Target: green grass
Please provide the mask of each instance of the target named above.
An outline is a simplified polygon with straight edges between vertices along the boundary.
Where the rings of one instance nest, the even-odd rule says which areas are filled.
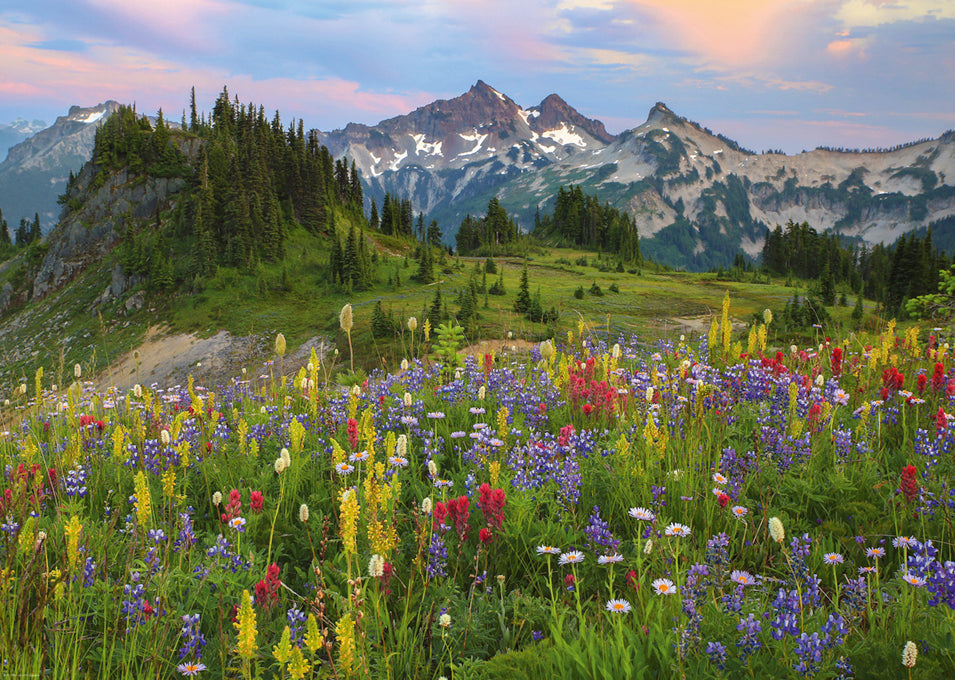
[[[348,344],[338,326],[338,312],[345,303],[352,303],[355,315],[353,338],[357,365],[368,369],[385,363],[394,367],[407,353],[408,336],[393,339],[372,338],[370,323],[374,303],[379,300],[404,329],[408,316],[422,317],[439,289],[446,308],[453,315],[459,311],[455,299],[483,258],[444,257],[435,262],[436,283],[424,286],[412,280],[418,263],[405,255],[412,247],[406,239],[376,234],[368,236],[367,244],[377,255],[377,281],[370,290],[350,292],[331,285],[326,275],[325,239],[294,226],[288,237],[283,261],[260,264],[251,272],[222,267],[194,292],[165,295],[145,290],[145,308],[127,314],[123,302],[133,291],[96,309],[93,304],[110,283],[110,266],[87,271],[64,288],[7,314],[0,322],[0,383],[7,392],[20,380],[31,378],[39,366],[58,375],[69,374],[74,363],[84,366],[84,375],[93,375],[141,343],[148,328],[158,326],[170,333],[193,333],[205,338],[225,329],[235,336],[273,337],[278,331],[284,333],[291,351],[314,336],[328,336],[341,348]],[[718,314],[725,292],[731,293],[735,320],[745,323],[768,306],[779,311],[794,292],[780,280],[758,283],[717,280],[715,275],[667,271],[644,265],[636,274],[599,271],[601,263],[614,270],[611,258],[600,260],[597,254],[564,247],[534,251],[528,259],[530,294],[540,291],[543,309],[557,308],[560,320],[556,330],[531,322],[512,310],[524,261],[518,257],[495,257],[503,273],[506,296],[479,296],[479,319],[467,342],[512,336],[535,341],[577,326],[579,318],[588,319],[610,333],[635,332],[649,341],[672,332],[683,318],[699,318],[696,328],[705,331],[713,314]],[[576,299],[573,292],[580,286],[587,292],[595,282],[605,294]],[[852,307],[830,309],[834,319],[848,326]],[[348,228],[348,215],[338,215],[340,233]],[[401,283],[397,288],[388,282],[397,272]],[[487,275],[488,287],[496,280],[497,274]],[[571,264],[586,258],[588,266]],[[777,338],[778,342],[788,344],[790,338]],[[7,271],[20,266],[13,261]],[[618,294],[609,290],[616,283]]]

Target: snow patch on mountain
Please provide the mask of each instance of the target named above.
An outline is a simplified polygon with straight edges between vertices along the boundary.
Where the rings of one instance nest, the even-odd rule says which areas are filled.
[[[469,156],[478,152],[489,135],[476,132],[472,135],[458,134],[464,141],[476,141],[477,143],[475,147],[469,151],[459,153],[458,156]]]
[[[408,156],[408,151],[403,151],[403,152],[396,154],[393,159],[388,168],[393,171],[397,171],[400,163],[403,160]]]
[[[568,145],[572,144],[584,148],[588,146],[581,136],[567,127],[566,123],[562,123],[560,128],[543,132],[542,136],[553,140],[562,145]]]
[[[71,117],[74,121],[88,124],[97,122],[105,116],[107,112],[105,108],[104,110],[90,112],[83,116]]]
[[[411,134],[416,146],[415,150],[417,156],[423,153],[426,155],[443,155],[441,149],[442,145],[442,141],[434,142],[424,142],[425,134]]]

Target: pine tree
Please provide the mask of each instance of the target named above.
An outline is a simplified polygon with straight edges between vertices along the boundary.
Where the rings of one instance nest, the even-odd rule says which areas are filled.
[[[529,292],[529,288],[528,271],[526,263],[525,264],[522,273],[517,296],[514,305],[514,310],[519,313],[523,314],[527,312],[531,304],[531,298]]]
[[[427,242],[429,245],[437,247],[441,245],[442,232],[436,220],[432,220],[427,231]]]
[[[35,213],[35,215],[29,235],[29,242],[32,243],[40,240],[42,235],[41,230],[41,226],[40,219],[38,213]]]
[[[862,321],[864,314],[863,299],[861,295],[856,297],[857,298],[852,314],[852,320],[858,324]]]
[[[0,249],[4,249],[4,247],[12,247],[12,241],[7,222],[3,217],[2,210],[0,210]]]
[[[422,245],[419,247],[420,253],[418,269],[415,278],[419,283],[426,284],[432,283],[435,279],[433,267],[433,253],[431,247],[427,245]]]
[[[380,221],[377,207],[376,202],[372,199],[372,203],[369,221],[369,225],[372,230],[378,231],[380,228]]]
[[[427,315],[432,328],[436,328],[440,325],[443,318],[442,307],[441,292],[439,288],[435,293],[432,303]]]

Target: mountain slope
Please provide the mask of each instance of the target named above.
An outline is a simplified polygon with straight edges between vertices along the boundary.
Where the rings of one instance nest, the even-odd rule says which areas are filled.
[[[120,105],[112,100],[86,109],[74,105],[66,116],[60,116],[52,126],[43,129],[11,148],[5,160],[0,165],[0,207],[12,230],[22,217],[31,219],[38,212],[45,232],[49,231],[58,216],[57,196],[65,189],[70,172],[77,172],[91,156],[96,128]]]
[[[45,122],[38,120],[28,121],[22,118],[18,118],[8,124],[0,124],[0,158],[6,159],[7,151],[12,147],[47,127]]]

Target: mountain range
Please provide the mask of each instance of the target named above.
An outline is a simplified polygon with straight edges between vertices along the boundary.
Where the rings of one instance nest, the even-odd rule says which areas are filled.
[[[15,122],[16,128],[30,134],[9,149],[6,158],[0,165],[0,208],[12,231],[21,218],[33,219],[35,214],[39,214],[44,233],[48,232],[55,224],[59,215],[57,196],[64,191],[70,172],[78,172],[91,157],[96,129],[101,122],[120,105],[114,100],[91,107],[72,106],[66,116],[60,116],[49,128],[39,121],[28,124]]]
[[[732,140],[676,114],[661,102],[652,107],[644,124],[616,135],[609,134],[600,121],[586,118],[555,94],[527,109],[480,80],[466,93],[454,99],[437,101],[374,126],[354,125],[318,136],[335,156],[348,155],[362,172],[369,196],[380,202],[385,192],[412,200],[415,210],[437,220],[447,235],[452,235],[466,214],[482,214],[494,195],[526,230],[533,228],[536,211],[548,211],[559,186],[574,184],[635,216],[644,252],[663,262],[691,269],[703,269],[729,263],[740,250],[755,259],[760,254],[767,229],[791,220],[870,244],[893,242],[903,233],[932,224],[947,231],[955,229],[955,132],[885,150],[846,150],[818,149],[794,155],[750,152]]]
[[[525,230],[533,229],[536,213],[549,211],[559,187],[573,184],[635,217],[644,254],[667,264],[697,271],[727,264],[742,251],[754,259],[759,257],[767,230],[794,220],[862,244],[892,243],[902,234],[931,225],[942,247],[955,249],[955,132],[882,150],[817,149],[792,155],[748,151],[732,140],[674,113],[663,102],[653,105],[644,124],[614,136],[599,121],[584,116],[554,93],[528,109],[480,80],[460,97],[440,100],[372,126],[353,123],[332,132],[315,132],[334,157],[346,156],[355,162],[364,184],[367,211],[373,199],[380,206],[386,192],[412,202],[414,210],[438,222],[449,244],[466,215],[482,215],[494,196]],[[76,170],[90,156],[96,123],[117,106],[113,101],[90,108],[73,107],[68,115],[14,147],[0,169],[0,206],[10,222],[39,210],[45,224],[56,214],[55,200],[71,169]]]

